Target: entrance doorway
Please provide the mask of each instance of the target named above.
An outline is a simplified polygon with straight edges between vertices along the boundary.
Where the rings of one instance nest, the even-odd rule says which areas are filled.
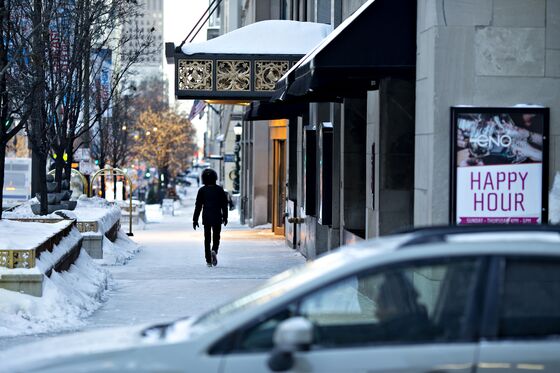
[[[273,173],[273,230],[275,234],[284,235],[285,229],[284,222],[284,218],[286,207],[286,140],[273,140],[274,153],[273,162],[274,162]]]

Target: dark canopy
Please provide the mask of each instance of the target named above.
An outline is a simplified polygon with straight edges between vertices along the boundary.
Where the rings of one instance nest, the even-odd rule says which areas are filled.
[[[416,0],[370,0],[348,18],[312,51],[302,58],[290,72],[277,82],[276,91],[272,99],[288,101],[291,99],[311,101],[338,101],[345,97],[361,96],[367,90],[377,89],[378,80],[387,76],[413,77],[415,73],[416,59]]]

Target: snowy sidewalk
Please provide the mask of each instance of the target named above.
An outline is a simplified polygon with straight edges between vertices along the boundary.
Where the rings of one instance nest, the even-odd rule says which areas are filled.
[[[112,274],[114,287],[109,293],[107,302],[87,320],[86,329],[91,329],[145,323],[156,323],[193,315],[225,302],[253,288],[272,276],[296,265],[302,264],[306,261],[299,253],[287,247],[283,237],[274,236],[269,229],[250,229],[234,221],[223,229],[217,267],[209,268],[205,264],[203,244],[203,230],[192,231],[192,220],[193,200],[191,195],[197,191],[191,189],[188,205],[175,211],[175,216],[162,216],[154,222],[147,224],[144,230],[134,230],[134,240],[142,245],[142,250],[125,266],[105,267]],[[0,340],[0,351],[12,345],[40,339],[45,336],[30,336]]]
[[[109,302],[90,318],[89,323],[92,328],[164,321],[195,314],[224,302],[242,293],[259,284],[264,280],[295,265],[304,263],[305,259],[298,253],[287,247],[283,238],[275,237],[269,230],[240,228],[238,224],[233,223],[223,231],[217,267],[209,268],[205,265],[202,230],[192,231],[192,208],[177,210],[175,216],[164,216],[161,222],[147,225],[145,230],[135,232],[134,240],[143,246],[142,251],[125,266],[109,268],[113,275],[117,287],[109,294]]]

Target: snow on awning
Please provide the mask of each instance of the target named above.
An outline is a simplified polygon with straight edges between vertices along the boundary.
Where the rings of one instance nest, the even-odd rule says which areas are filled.
[[[175,65],[175,90],[177,98],[182,99],[255,100],[269,99],[274,91],[277,80],[308,52],[321,42],[333,30],[330,25],[315,23],[278,20],[270,20],[252,24],[205,42],[184,45],[179,52],[172,47],[166,45],[167,55],[173,54]]]
[[[380,78],[388,76],[414,76],[416,61],[416,3],[409,0],[369,0],[335,29],[331,34],[305,56],[287,73],[278,81],[273,100],[339,101],[344,97],[360,96],[367,90],[376,89]]]

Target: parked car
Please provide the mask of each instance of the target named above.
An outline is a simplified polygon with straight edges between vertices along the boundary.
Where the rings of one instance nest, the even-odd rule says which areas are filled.
[[[270,371],[313,372],[515,372],[531,370],[560,373],[560,229],[552,227],[510,227],[423,229],[370,241],[344,248],[276,276],[252,292],[200,316],[161,325],[90,332],[55,338],[10,349],[0,354],[0,371],[13,372],[266,372]]]

